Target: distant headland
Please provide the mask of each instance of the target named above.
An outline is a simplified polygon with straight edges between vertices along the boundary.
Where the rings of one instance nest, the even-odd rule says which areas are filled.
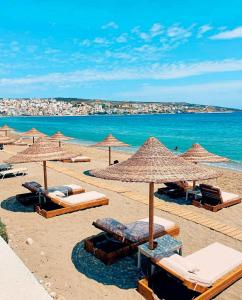
[[[195,104],[184,102],[153,102],[125,101],[117,101],[98,99],[68,98],[62,98],[58,97],[56,98],[0,98],[0,116],[67,116],[74,115],[78,116],[83,115],[113,115],[117,114],[120,115],[154,114],[161,114],[165,113],[168,114],[191,113],[223,113],[241,111],[238,109],[207,105]]]

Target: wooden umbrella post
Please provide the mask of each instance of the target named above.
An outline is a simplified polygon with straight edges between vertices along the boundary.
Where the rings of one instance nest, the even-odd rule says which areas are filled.
[[[111,147],[109,147],[109,165],[111,165]]]
[[[61,140],[59,140],[59,147],[61,147]]]
[[[196,181],[193,181],[193,190],[195,190],[196,186]]]
[[[44,179],[44,186],[46,192],[48,190],[47,179],[47,172],[46,161],[43,161],[43,165]]]
[[[35,142],[35,137],[33,135],[33,145]]]
[[[154,236],[154,182],[151,182],[149,185],[149,249],[153,250],[154,248],[154,240],[153,242]]]

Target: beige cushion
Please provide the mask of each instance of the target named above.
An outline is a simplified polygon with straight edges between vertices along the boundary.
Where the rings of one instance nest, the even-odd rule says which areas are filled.
[[[216,242],[188,256],[184,257],[184,261],[190,265],[196,266],[197,270],[193,273],[189,272],[189,269],[184,266],[184,264],[179,264],[174,255],[160,260],[161,264],[167,267],[171,270],[177,273],[184,278],[194,283],[196,283],[206,287],[212,286],[214,282],[222,277],[235,268],[240,266],[242,263],[242,253],[238,251],[224,245]]]
[[[62,198],[62,197],[57,196],[55,192],[51,193],[48,194],[49,197],[56,203],[63,206],[72,206],[87,202],[91,201],[95,201],[102,198],[107,197],[103,194],[95,191],[90,191],[92,192],[87,192],[79,194],[69,196],[65,197]]]
[[[168,230],[174,228],[176,224],[175,223],[171,221],[160,217],[154,216],[154,223],[159,225],[163,226],[165,230]],[[145,218],[137,221],[147,222],[147,223],[149,222],[149,218]]]
[[[70,184],[66,185],[63,185],[70,188],[74,191],[82,189],[82,187],[78,185],[74,184]]]
[[[72,160],[70,161],[76,162],[74,161],[79,161],[80,162],[84,160],[89,160],[90,158],[86,156],[78,156],[70,159]]]
[[[235,200],[237,200],[239,197],[239,195],[231,193],[221,191],[221,194],[223,202],[229,202]]]

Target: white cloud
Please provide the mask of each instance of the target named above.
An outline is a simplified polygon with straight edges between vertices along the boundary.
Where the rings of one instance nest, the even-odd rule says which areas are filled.
[[[103,25],[101,28],[104,29],[112,28],[113,29],[118,29],[119,26],[117,26],[119,25],[112,21],[108,23]]]
[[[127,33],[124,33],[122,34],[116,38],[116,42],[121,43],[126,43],[128,41],[128,37]]]
[[[192,35],[191,31],[191,27],[187,29],[177,25],[171,25],[167,30],[167,35],[168,37],[176,40],[185,39],[186,39]]]
[[[197,34],[197,38],[201,38],[205,33],[212,30],[214,28],[208,24],[205,25],[203,25],[199,27]]]
[[[86,69],[78,71],[66,73],[52,73],[40,76],[29,76],[18,78],[4,78],[0,79],[0,86],[11,85],[21,85],[44,84],[52,85],[59,84],[82,84],[83,82],[96,81],[104,81],[133,80],[163,80],[189,77],[212,73],[230,72],[237,71],[242,71],[242,60],[235,60],[214,61],[208,61],[197,63],[188,63],[166,64],[161,65],[159,64],[155,64],[146,66],[130,68],[122,68],[118,67],[114,69],[106,70]],[[112,53],[107,53],[108,55],[112,55]],[[124,55],[122,52],[120,55]]]
[[[226,40],[231,39],[242,38],[242,26],[240,26],[232,30],[230,30],[224,31],[210,37],[210,39],[215,40]]]
[[[162,25],[158,23],[154,23],[150,29],[151,36],[154,37],[160,35],[164,32],[163,26]]]
[[[84,39],[84,40],[80,42],[80,45],[84,46],[88,46],[87,47],[91,45],[91,41],[88,39]]]

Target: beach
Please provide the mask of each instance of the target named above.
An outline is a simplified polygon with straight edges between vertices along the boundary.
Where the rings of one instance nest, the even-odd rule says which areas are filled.
[[[73,163],[51,162],[47,163],[49,185],[74,184],[80,185],[88,191],[98,191],[105,194],[109,199],[109,205],[76,212],[49,219],[46,219],[16,202],[14,195],[27,192],[20,184],[32,180],[43,183],[42,163],[34,163],[20,164],[28,168],[28,175],[4,179],[0,181],[1,189],[0,199],[1,203],[0,214],[2,221],[6,224],[9,237],[9,244],[30,270],[37,277],[47,290],[57,293],[56,298],[69,300],[86,299],[94,300],[99,299],[143,299],[136,290],[137,280],[141,277],[136,265],[137,261],[135,256],[123,259],[111,266],[106,266],[84,250],[82,242],[85,238],[101,232],[92,225],[93,221],[99,218],[112,217],[124,223],[128,223],[148,216],[148,205],[125,196],[130,192],[140,194],[148,198],[148,185],[141,183],[129,183],[106,181],[98,178],[93,179],[83,175],[83,171],[108,166],[108,151],[76,144],[65,144],[65,148],[77,154],[82,154],[91,158],[91,163]],[[180,234],[178,238],[183,242],[183,255],[189,254],[216,241],[238,250],[242,252],[242,241],[235,238],[201,225],[160,209],[155,209],[155,215],[163,217],[173,221],[180,226]],[[189,205],[185,203],[179,204],[172,201],[171,205],[184,207],[190,211],[198,213],[215,221],[230,226],[242,227],[242,204],[223,209],[215,213]],[[223,177],[208,182],[218,185],[225,191],[242,195],[242,172],[223,169]],[[239,280],[215,298],[218,299],[239,300],[242,293],[242,281]],[[0,162],[4,161],[13,154],[24,149],[25,147],[6,145],[5,150],[0,152]],[[112,159],[122,161],[128,158],[131,154],[113,150]],[[34,242],[30,245],[25,242],[29,237]],[[156,201],[169,201],[155,197]],[[155,185],[155,190],[162,185]]]

